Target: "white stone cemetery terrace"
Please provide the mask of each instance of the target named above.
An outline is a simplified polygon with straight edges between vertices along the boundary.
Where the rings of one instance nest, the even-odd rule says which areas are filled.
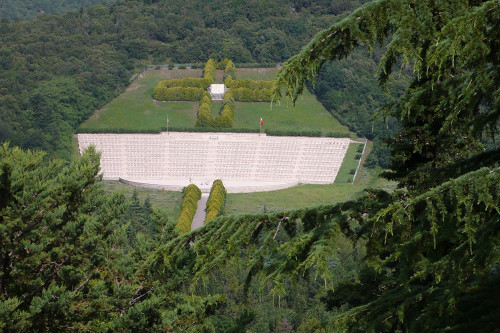
[[[224,95],[226,90],[226,86],[223,84],[211,84],[208,89],[208,91],[210,94],[212,98],[212,100],[220,101],[223,100]]]
[[[163,132],[159,134],[78,134],[79,152],[91,145],[95,145],[96,149],[101,152],[101,171],[104,179],[113,179],[139,186],[172,190],[180,190],[191,183],[196,184],[204,192],[209,190],[214,179],[222,180],[228,192],[235,193],[268,191],[295,186],[300,183],[313,184],[326,184],[333,183],[346,153],[349,143],[354,142],[347,138],[303,137],[268,136],[264,134],[218,133],[205,133]]]

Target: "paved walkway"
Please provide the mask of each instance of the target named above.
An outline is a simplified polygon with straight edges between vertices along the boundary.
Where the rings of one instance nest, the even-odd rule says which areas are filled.
[[[194,230],[204,225],[206,214],[205,210],[207,201],[209,196],[209,193],[202,193],[201,199],[198,202],[197,210],[193,219],[191,229]]]

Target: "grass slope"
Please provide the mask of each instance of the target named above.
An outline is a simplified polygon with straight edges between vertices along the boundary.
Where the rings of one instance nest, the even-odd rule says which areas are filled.
[[[364,169],[356,184],[342,183],[336,183],[328,185],[301,185],[291,188],[276,191],[240,194],[228,194],[224,211],[225,215],[242,214],[251,214],[283,211],[336,203],[354,199],[362,194],[366,188],[382,188],[390,191],[396,188],[396,184],[377,177],[379,171]],[[133,187],[116,181],[103,181],[106,192],[111,193],[118,191],[123,192],[127,197],[131,198],[134,188],[137,192],[139,200],[143,202],[145,198],[149,196],[153,207],[166,211],[170,220],[175,222],[178,217],[182,200],[182,192],[176,192]]]
[[[125,92],[106,105],[80,126],[80,130],[91,129],[115,129],[154,130],[166,126],[166,119],[168,115],[171,128],[194,128],[199,102],[157,102],[152,99],[153,89],[160,80],[187,77],[201,77],[201,69],[148,69],[145,73],[130,85]],[[351,135],[349,131],[327,112],[311,93],[305,92],[302,98],[298,100],[294,108],[285,100],[281,103],[272,106],[268,103],[236,103],[234,128],[258,129],[260,118],[264,118],[265,128],[277,130],[309,131],[320,130],[324,133],[334,132],[346,136]],[[239,79],[273,80],[278,70],[277,68],[253,68],[251,69],[237,69],[237,74]],[[218,113],[218,103],[214,103],[212,110],[214,114]]]

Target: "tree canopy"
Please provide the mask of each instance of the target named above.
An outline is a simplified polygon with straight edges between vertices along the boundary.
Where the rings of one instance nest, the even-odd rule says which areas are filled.
[[[498,308],[500,252],[497,245],[500,238],[499,181],[500,152],[496,149],[484,152],[483,135],[495,133],[500,113],[500,48],[500,1],[438,1],[380,0],[365,5],[340,22],[318,34],[302,51],[287,62],[278,77],[276,94],[280,95],[282,87],[294,101],[303,90],[307,80],[312,80],[326,61],[343,59],[361,44],[371,49],[377,44],[388,43],[379,65],[379,80],[383,87],[389,80],[396,65],[411,68],[416,75],[402,96],[384,108],[385,113],[400,120],[403,127],[391,140],[391,171],[386,176],[398,181],[404,190],[391,195],[388,201],[386,195],[368,196],[365,201],[388,206],[366,210],[365,205],[347,209],[342,213],[348,221],[358,220],[361,227],[355,238],[366,238],[368,249],[364,273],[356,280],[344,283],[338,293],[333,292],[329,301],[332,307],[350,304],[350,310],[338,317],[349,331],[490,331],[499,326],[493,310]],[[370,284],[372,291],[362,296],[351,291],[360,290],[363,284]]]
[[[450,331],[490,332],[498,329],[500,301],[500,151],[494,146],[485,151],[484,139],[495,134],[499,119],[500,1],[379,0],[365,5],[318,35],[301,52],[286,63],[277,80],[277,95],[283,90],[295,100],[326,62],[342,59],[359,46],[375,47],[377,43],[388,46],[380,58],[380,84],[387,85],[396,66],[412,69],[415,75],[403,93],[384,108],[385,114],[399,120],[402,128],[389,142],[392,153],[390,178],[397,180],[402,188],[392,193],[370,189],[361,198],[340,204],[269,214],[217,217],[200,229],[180,235],[161,212],[141,208],[137,200],[127,208],[121,196],[105,197],[99,186],[99,157],[92,148],[70,164],[60,160],[45,161],[42,153],[21,150],[4,145],[0,146],[0,328],[5,331],[91,330],[96,331],[154,330],[159,331],[239,331],[255,319],[255,313],[244,308],[259,309],[259,315],[277,317],[254,327],[259,331],[291,331],[293,315],[297,331],[406,332]],[[76,122],[80,119],[67,109],[67,96],[56,89],[62,84],[82,103],[89,96],[70,88],[87,74],[75,79],[47,79],[22,98],[43,132],[53,121],[42,112],[45,105],[57,110],[55,119]],[[2,49],[8,67],[6,77],[15,74],[16,57]],[[11,95],[3,97],[14,114],[24,114]],[[88,12],[95,16],[109,15],[103,6]],[[125,52],[141,50],[124,41]],[[95,77],[106,83],[108,70]],[[347,260],[345,243],[354,248]],[[312,2],[302,1],[303,8],[314,7]],[[14,26],[3,24],[0,28],[9,30]],[[294,313],[283,304],[294,305]],[[257,20],[250,11],[248,20]],[[281,10],[271,6],[271,14]]]

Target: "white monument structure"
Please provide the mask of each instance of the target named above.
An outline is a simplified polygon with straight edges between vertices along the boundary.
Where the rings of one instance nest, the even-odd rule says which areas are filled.
[[[212,100],[219,101],[221,101],[223,98],[226,90],[226,86],[223,84],[211,84],[208,89],[208,91],[210,94],[212,98]]]
[[[346,153],[349,143],[354,142],[347,138],[269,136],[254,134],[226,133],[206,133],[164,132],[158,134],[78,134],[79,152],[93,144],[101,154],[101,171],[104,179],[118,179],[123,182],[147,187],[180,190],[192,182],[205,191],[209,191],[213,180],[221,179],[229,193],[266,191],[291,187],[299,183],[318,184],[333,183]]]

